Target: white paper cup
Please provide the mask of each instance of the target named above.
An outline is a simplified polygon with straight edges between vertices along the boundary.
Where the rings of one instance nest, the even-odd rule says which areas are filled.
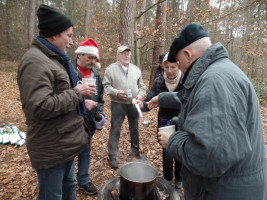
[[[158,128],[159,132],[163,132],[171,134],[175,132],[175,125],[169,125],[171,126],[166,126]]]
[[[83,84],[96,84],[96,79],[90,78],[83,78],[82,81]]]
[[[82,81],[83,84],[95,84],[96,86],[96,79],[92,78],[83,78]],[[97,94],[97,88],[95,85],[96,92]]]

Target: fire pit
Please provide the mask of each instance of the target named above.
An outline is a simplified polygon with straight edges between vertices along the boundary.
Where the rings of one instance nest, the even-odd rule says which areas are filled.
[[[98,200],[180,200],[179,194],[175,190],[169,183],[169,182],[164,179],[157,176],[157,171],[151,166],[147,164],[139,162],[130,162],[121,167],[120,172],[120,177],[115,177],[107,181],[102,187],[99,192]]]
[[[156,179],[155,188],[153,196],[154,200],[180,200],[180,199],[179,195],[171,185],[164,179],[160,177],[157,177]],[[120,197],[119,190],[120,192],[120,177],[112,177],[114,178],[108,180],[102,187],[99,192],[98,196],[98,200],[122,200]]]

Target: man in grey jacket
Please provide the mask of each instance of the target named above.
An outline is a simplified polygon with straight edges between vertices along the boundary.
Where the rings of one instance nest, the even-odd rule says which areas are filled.
[[[73,24],[67,17],[55,9],[45,5],[40,5],[37,12],[38,20],[39,36],[33,40],[32,46],[24,55],[19,65],[17,78],[23,110],[25,114],[27,126],[27,134],[26,145],[32,166],[37,172],[39,188],[38,200],[54,200],[63,199],[76,200],[76,185],[74,161],[74,157],[80,152],[88,147],[89,139],[88,134],[85,130],[84,125],[83,114],[92,108],[90,103],[84,101],[85,95],[89,97],[96,92],[94,88],[84,84],[77,85],[78,78],[75,73],[68,57],[66,51],[73,43],[72,39],[73,33]]]
[[[186,200],[266,200],[267,176],[265,163],[263,129],[261,118],[259,103],[253,85],[244,73],[233,63],[229,60],[227,50],[219,43],[212,45],[210,39],[202,27],[199,23],[193,23],[184,28],[173,41],[168,58],[169,62],[178,61],[180,68],[184,74],[183,83],[183,89],[177,93],[163,93],[153,99],[149,103],[150,108],[159,105],[163,107],[181,107],[181,111],[178,117],[173,122],[178,126],[178,131],[171,135],[161,132],[159,134],[159,140],[162,146],[167,148],[168,153],[181,162],[183,166],[182,171],[184,191]]]
[[[139,143],[138,122],[139,116],[137,110],[132,103],[132,98],[135,98],[139,100],[143,99],[146,94],[146,88],[144,83],[143,83],[141,71],[138,67],[130,63],[131,53],[130,49],[126,46],[120,46],[117,51],[117,61],[106,68],[104,76],[103,83],[105,93],[109,95],[111,99],[111,126],[109,139],[108,143],[109,161],[110,167],[114,169],[118,168],[116,158],[118,150],[118,146],[122,124],[126,115],[128,117],[131,140],[131,146],[132,152],[134,157],[139,158],[143,158],[139,151]]]

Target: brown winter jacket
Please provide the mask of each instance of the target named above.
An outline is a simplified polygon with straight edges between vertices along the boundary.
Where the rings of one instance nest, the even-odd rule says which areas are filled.
[[[32,46],[25,54],[22,59],[18,68],[18,75],[17,79],[19,87],[22,107],[26,117],[26,121],[28,126],[26,144],[29,156],[34,169],[44,169],[54,167],[65,163],[73,159],[81,151],[88,147],[89,137],[83,126],[83,117],[77,114],[77,107],[82,101],[82,97],[79,91],[71,86],[68,74],[64,66],[63,60],[58,55],[51,51],[36,39],[34,39]]]

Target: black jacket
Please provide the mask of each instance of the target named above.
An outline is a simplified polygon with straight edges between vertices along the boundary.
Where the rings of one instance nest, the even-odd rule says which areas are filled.
[[[144,108],[141,110],[144,112],[150,111],[149,110],[147,107],[147,106],[146,102],[150,101],[152,98],[163,92],[169,92],[167,88],[165,83],[164,76],[162,75],[160,76],[159,76],[155,79],[152,87],[148,94],[144,100]],[[176,109],[161,108],[160,106],[158,113],[158,126],[159,128],[161,119],[171,119],[176,116],[178,115],[180,110]],[[182,88],[181,81],[180,82],[174,92],[177,92]],[[182,80],[182,77],[179,79]]]
[[[89,134],[91,138],[95,132],[96,128],[95,127],[95,118],[96,114],[103,114],[104,100],[103,96],[104,92],[101,78],[97,70],[93,67],[92,68],[92,72],[94,75],[95,80],[96,78],[97,95],[94,95],[90,97],[90,99],[96,102],[98,102],[98,106],[85,114],[84,116],[85,126],[86,130],[90,133]],[[78,76],[79,80],[82,80],[82,76],[77,66],[77,57],[76,57],[72,60],[72,64]]]

